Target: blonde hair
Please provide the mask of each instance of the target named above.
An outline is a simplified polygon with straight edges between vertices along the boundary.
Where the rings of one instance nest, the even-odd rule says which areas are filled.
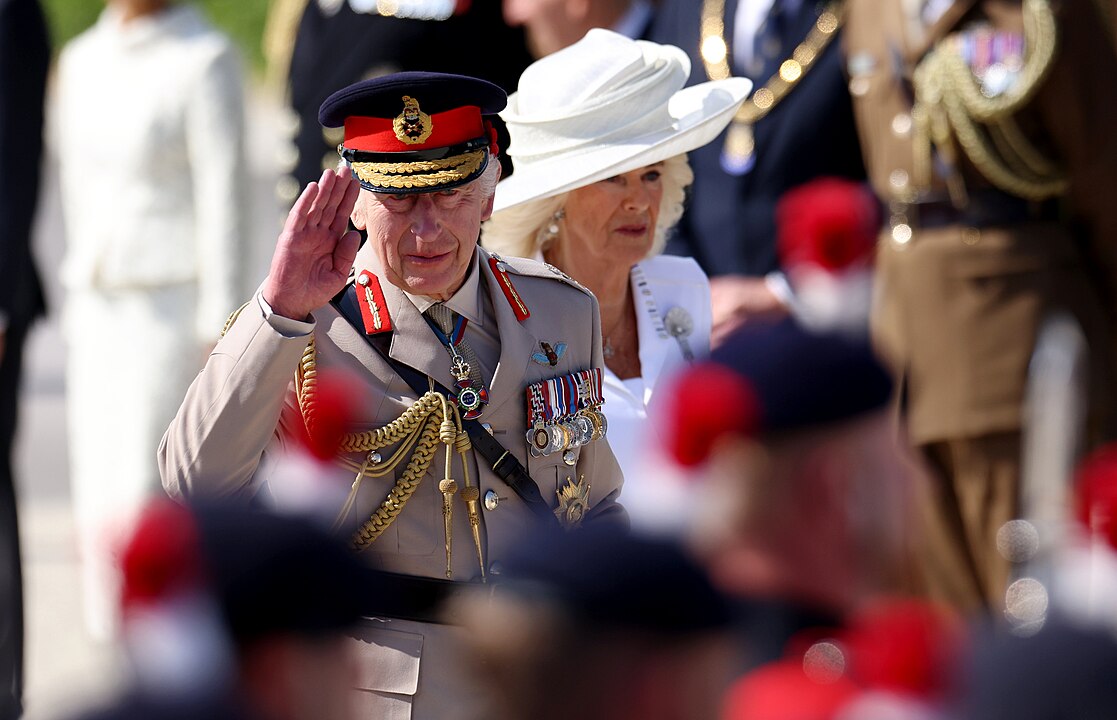
[[[494,213],[491,219],[482,225],[482,245],[489,250],[508,256],[534,257],[541,254],[557,238],[547,230],[554,220],[555,214],[564,207],[568,193],[530,201]],[[693,173],[684,153],[663,161],[660,168],[663,192],[654,240],[647,257],[658,255],[663,251],[670,231],[682,216],[687,188],[693,181]]]

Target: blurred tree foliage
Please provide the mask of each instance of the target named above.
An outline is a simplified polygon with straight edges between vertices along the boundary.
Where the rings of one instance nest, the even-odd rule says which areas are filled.
[[[262,39],[268,8],[269,0],[179,0],[186,2],[195,2],[214,23],[230,35],[240,47],[248,65],[254,69],[257,75],[262,73],[264,63],[261,49]],[[41,0],[51,28],[52,40],[56,52],[66,42],[93,24],[104,7],[104,0]]]

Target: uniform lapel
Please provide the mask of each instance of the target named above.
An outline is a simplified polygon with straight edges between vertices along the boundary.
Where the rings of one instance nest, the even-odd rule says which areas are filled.
[[[499,333],[501,348],[500,356],[489,391],[489,402],[485,413],[494,412],[512,397],[522,398],[524,390],[524,379],[527,374],[532,352],[539,349],[539,340],[518,320],[507,299],[501,290],[488,262],[489,254],[479,247],[481,255],[479,266],[482,275],[483,291],[489,294]],[[523,298],[530,311],[531,305],[530,299]]]
[[[393,326],[392,336],[389,354],[391,358],[407,365],[431,377],[448,388],[452,386],[453,380],[449,372],[450,362],[448,354],[415,306],[401,290],[387,279],[381,271],[377,259],[368,242],[358,252],[354,265],[357,272],[366,269],[378,275],[380,284]]]
[[[394,326],[389,354],[392,358],[429,376],[450,390],[453,386],[454,380],[450,374],[451,359],[446,349],[437,338],[421,314],[402,290],[386,281],[382,281],[382,287]]]

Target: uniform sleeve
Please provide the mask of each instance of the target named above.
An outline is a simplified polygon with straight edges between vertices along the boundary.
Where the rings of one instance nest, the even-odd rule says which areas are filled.
[[[228,313],[243,302],[243,282],[248,240],[246,217],[247,184],[244,151],[244,100],[241,65],[234,48],[222,41],[205,63],[193,86],[187,107],[186,132],[195,203],[195,244],[198,254],[199,293],[196,334],[203,342],[213,342]]]
[[[297,410],[290,386],[296,368],[307,345],[307,337],[287,337],[266,321],[258,304],[250,303],[212,352],[205,367],[192,384],[179,410],[160,443],[158,460],[163,486],[171,497],[244,496],[255,494],[253,477],[265,450],[274,441],[281,441],[284,409],[297,418]]]

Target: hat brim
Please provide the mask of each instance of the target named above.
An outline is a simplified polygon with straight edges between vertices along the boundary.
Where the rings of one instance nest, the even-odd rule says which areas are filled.
[[[683,89],[673,95],[668,103],[668,111],[675,120],[671,127],[619,142],[595,145],[584,151],[559,154],[544,161],[518,164],[513,156],[514,174],[497,185],[494,213],[531,201],[551,197],[688,152],[714,140],[729,123],[751,89],[752,81],[736,77],[706,83]]]

